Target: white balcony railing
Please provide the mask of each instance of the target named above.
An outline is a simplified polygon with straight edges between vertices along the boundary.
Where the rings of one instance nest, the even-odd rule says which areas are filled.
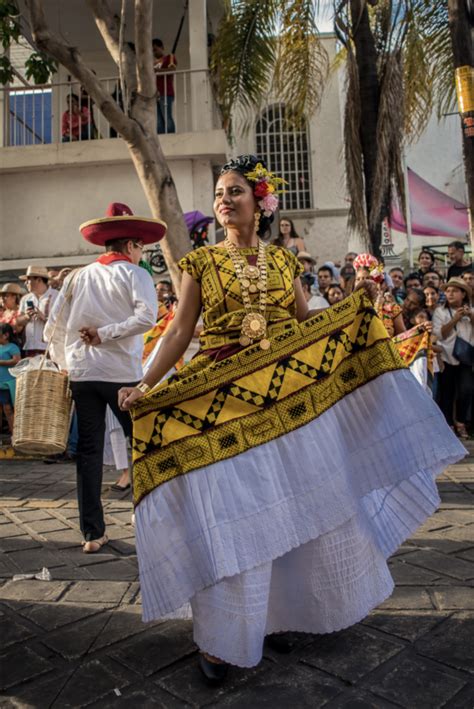
[[[0,146],[23,146],[78,141],[86,141],[117,137],[116,133],[98,109],[88,94],[83,91],[78,83],[65,82],[38,86],[16,87],[5,87],[0,90],[0,99],[3,104],[3,120],[0,124]],[[211,89],[208,70],[179,70],[160,74],[161,87],[168,87],[157,101],[157,132],[170,134],[212,129],[221,127]],[[100,79],[106,91],[122,106],[122,97],[118,77]],[[174,96],[167,95],[172,87]]]

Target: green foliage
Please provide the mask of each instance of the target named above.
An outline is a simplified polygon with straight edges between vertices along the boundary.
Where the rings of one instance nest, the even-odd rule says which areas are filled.
[[[34,51],[25,62],[26,76],[28,80],[32,79],[37,84],[46,84],[49,80],[50,76],[57,71],[58,65],[56,61],[45,55]]]
[[[12,81],[14,77],[13,69],[10,61],[7,56],[3,55],[4,56],[0,56],[0,85],[6,84]]]
[[[223,122],[230,136],[233,131],[232,120],[237,114],[245,127],[245,113],[253,119],[253,112],[258,111],[263,100],[273,95],[285,103],[295,122],[315,109],[319,102],[328,66],[327,56],[319,41],[315,20],[315,0],[225,0],[224,13],[211,54],[211,68],[217,101],[223,117]]]
[[[0,0],[0,42],[5,52],[7,50],[12,42],[18,41],[21,33],[20,31],[19,14],[16,4],[7,0]]]
[[[0,0],[0,43],[5,53],[13,43],[18,43],[21,39],[21,35],[20,14],[15,3],[8,0]],[[25,62],[26,76],[27,80],[33,80],[35,84],[44,84],[48,82],[51,75],[57,71],[57,62],[43,53],[33,52]],[[6,53],[0,56],[0,84],[4,85],[13,81],[15,76],[14,70],[10,60]]]

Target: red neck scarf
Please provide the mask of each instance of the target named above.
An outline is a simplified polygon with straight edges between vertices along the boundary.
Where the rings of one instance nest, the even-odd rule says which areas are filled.
[[[126,261],[130,263],[133,263],[131,259],[126,255],[121,253],[115,252],[106,252],[95,260],[103,265],[108,265],[114,262],[119,261]]]

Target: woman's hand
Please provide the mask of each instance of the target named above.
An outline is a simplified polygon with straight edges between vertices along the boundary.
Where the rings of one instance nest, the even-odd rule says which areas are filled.
[[[122,387],[118,392],[118,400],[119,408],[124,411],[130,410],[133,405],[135,401],[143,397],[145,395],[138,388],[134,387]]]
[[[376,283],[370,279],[366,279],[361,282],[355,287],[354,292],[358,290],[363,288],[366,294],[374,304],[376,300],[378,295],[378,287]]]

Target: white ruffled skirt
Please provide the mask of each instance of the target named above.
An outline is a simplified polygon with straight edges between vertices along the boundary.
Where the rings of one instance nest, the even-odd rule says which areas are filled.
[[[144,621],[150,621],[176,612],[189,601],[193,612],[195,641],[201,649],[232,664],[247,667],[260,662],[265,634],[280,631],[331,632],[353,625],[389,596],[394,586],[385,559],[435,511],[439,500],[434,477],[465,454],[465,450],[446,424],[443,415],[408,370],[401,370],[380,376],[345,397],[314,421],[281,437],[231,458],[171,480],[145,497],[136,508],[137,550],[139,561]]]

